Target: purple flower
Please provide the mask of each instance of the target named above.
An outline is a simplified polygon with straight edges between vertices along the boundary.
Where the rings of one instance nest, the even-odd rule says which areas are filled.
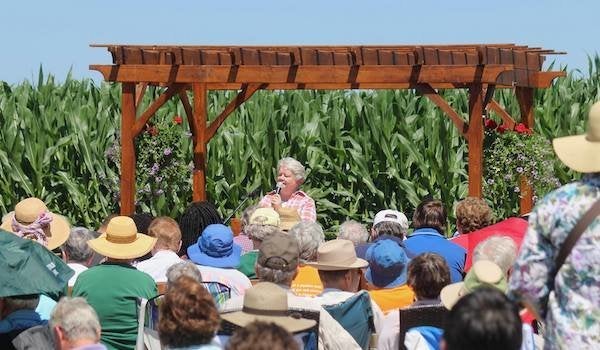
[[[521,167],[517,167],[516,170],[518,173],[523,173],[523,170],[525,170]]]
[[[487,183],[490,185],[494,184],[494,179],[491,179],[491,178],[487,180]]]
[[[160,189],[158,189],[154,192],[155,196],[159,196],[164,193],[164,190]]]
[[[169,146],[168,148],[165,148],[163,153],[165,156],[169,156],[172,152],[172,150]]]
[[[150,175],[154,176],[158,171],[159,171],[160,167],[158,163],[154,163],[150,171]]]

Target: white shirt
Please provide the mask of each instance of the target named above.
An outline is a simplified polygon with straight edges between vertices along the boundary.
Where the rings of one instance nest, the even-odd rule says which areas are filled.
[[[67,265],[76,272],[75,273],[68,281],[68,286],[71,287],[74,285],[77,278],[79,274],[88,269],[88,267],[84,265],[77,263],[68,263]]]
[[[288,291],[288,308],[294,310],[306,310],[319,312],[319,326],[318,349],[337,350],[356,350],[361,349],[352,336],[336,321],[331,316],[314,298],[306,297],[300,297],[295,295],[290,291]],[[241,310],[243,306],[243,296],[233,297],[226,302],[221,308],[220,313],[232,312]]]
[[[322,305],[332,305],[337,304],[343,302],[351,297],[355,295],[355,293],[345,291],[328,289],[326,288],[322,294],[314,298],[318,302]],[[373,320],[376,332],[378,335],[381,331],[383,326],[384,315],[379,306],[370,298],[373,314]]]
[[[167,270],[172,266],[183,261],[176,253],[170,250],[160,250],[154,254],[151,258],[143,261],[138,262],[135,267],[139,270],[148,274],[157,282],[167,282],[166,274]]]
[[[201,273],[203,282],[219,282],[231,288],[231,297],[239,296],[243,296],[246,290],[252,287],[250,279],[242,273],[235,269],[219,268],[200,265],[196,265]]]

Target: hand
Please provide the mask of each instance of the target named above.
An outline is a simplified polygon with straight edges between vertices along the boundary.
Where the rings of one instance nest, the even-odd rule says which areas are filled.
[[[272,194],[271,196],[270,194],[271,203],[272,207],[276,210],[277,210],[281,209],[281,205],[282,201],[280,195],[278,194]]]

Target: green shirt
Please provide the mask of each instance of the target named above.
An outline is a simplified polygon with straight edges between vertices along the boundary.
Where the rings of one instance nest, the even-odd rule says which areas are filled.
[[[105,263],[86,270],[80,274],[73,288],[72,295],[84,297],[97,313],[101,324],[101,342],[106,345],[108,349],[127,350],[134,349],[137,335],[137,298],[144,298],[149,299],[157,295],[157,289],[155,281],[147,274],[136,269],[131,264]]]
[[[255,265],[258,255],[258,250],[254,250],[248,252],[240,257],[240,264],[238,270],[251,279],[256,279],[255,269]]]

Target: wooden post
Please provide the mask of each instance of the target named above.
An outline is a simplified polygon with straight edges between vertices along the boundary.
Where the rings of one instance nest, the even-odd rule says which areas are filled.
[[[534,110],[533,106],[534,98],[534,88],[516,87],[515,90],[516,97],[519,105],[522,123],[529,128],[533,129],[534,125]],[[533,208],[533,190],[524,176],[522,176],[519,181],[520,191],[520,214],[522,215],[530,212]]]
[[[482,193],[483,156],[483,140],[484,136],[483,121],[483,92],[481,83],[476,83],[469,86],[469,123],[467,135],[468,147],[468,166],[469,196],[482,198]]]
[[[132,215],[135,211],[135,170],[136,166],[133,129],[136,118],[136,107],[135,103],[136,95],[135,83],[122,83],[122,107],[121,130],[121,171],[120,194],[120,213],[123,215]]]
[[[193,152],[194,163],[193,180],[193,201],[199,201],[206,200],[206,146],[207,142],[206,138],[207,128],[207,91],[206,84],[200,83],[194,83],[193,86],[194,101],[193,99],[194,108],[193,112],[194,124],[196,129],[194,133]]]

